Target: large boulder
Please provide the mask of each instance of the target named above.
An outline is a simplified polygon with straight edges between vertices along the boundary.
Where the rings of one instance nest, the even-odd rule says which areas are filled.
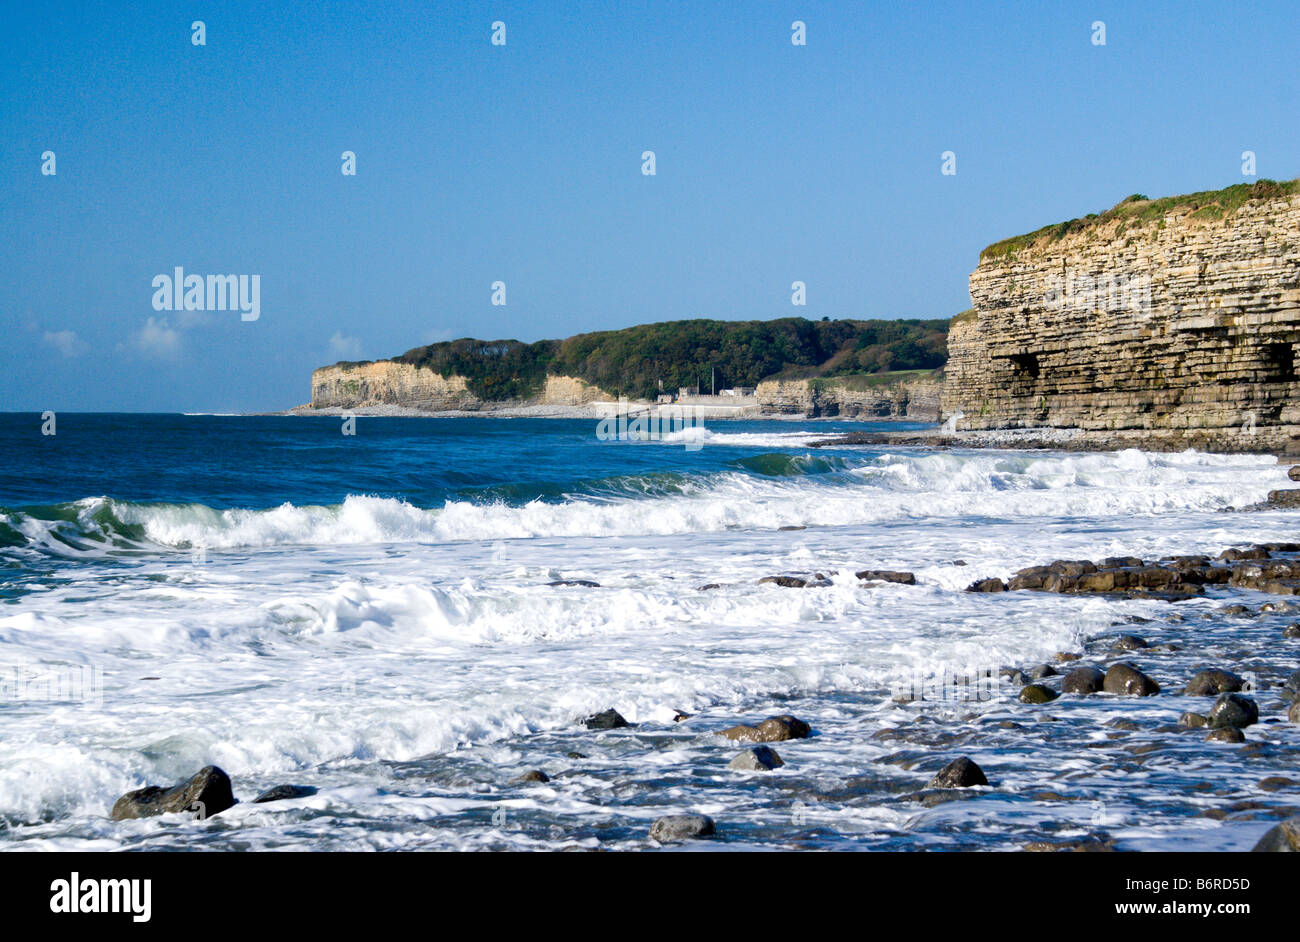
[[[1286,819],[1266,832],[1252,850],[1254,852],[1300,852],[1300,816]]]
[[[857,579],[865,581],[878,581],[906,585],[916,585],[916,577],[912,572],[904,571],[878,570],[864,570],[856,573]]]
[[[150,786],[124,794],[115,803],[111,811],[111,819],[118,820],[141,818],[170,813],[189,813],[198,818],[208,818],[232,807],[235,803],[230,780],[227,774],[217,766],[206,766],[188,780],[169,788]]]
[[[262,803],[314,796],[317,792],[316,787],[288,784],[275,786],[262,792],[253,799],[253,803]]]
[[[742,771],[770,771],[785,765],[776,751],[767,746],[755,746],[735,756],[729,764],[730,769]]]
[[[960,757],[947,765],[932,778],[927,787],[943,789],[952,788],[961,788],[977,786],[987,786],[989,783],[981,768],[974,762],[966,757]]]
[[[1058,694],[1050,688],[1041,684],[1031,684],[1024,687],[1021,691],[1018,698],[1020,702],[1030,704],[1040,704],[1050,702],[1057,698]]]
[[[612,708],[586,717],[583,722],[588,729],[603,730],[628,727],[628,723],[621,714]]]
[[[1103,691],[1106,674],[1096,667],[1084,666],[1075,669],[1066,674],[1062,681],[1062,692],[1087,695]]]
[[[1188,683],[1183,690],[1183,694],[1193,696],[1212,696],[1224,693],[1241,691],[1244,682],[1243,678],[1229,671],[1218,669],[1206,669],[1198,672]]]
[[[716,832],[714,822],[709,816],[694,814],[664,816],[656,820],[650,828],[650,837],[662,843],[679,841],[712,835]]]
[[[811,731],[808,724],[791,715],[786,714],[766,719],[756,726],[738,725],[721,731],[720,735],[734,741],[765,743],[783,741],[799,738],[807,738]]]
[[[1112,665],[1106,673],[1103,684],[1103,690],[1108,693],[1125,695],[1148,696],[1159,693],[1160,689],[1159,685],[1135,666],[1129,663],[1120,662]]]
[[[1007,590],[1007,585],[1000,578],[985,578],[977,581],[968,586],[966,590],[968,592],[987,593],[1002,592]]]
[[[1210,727],[1216,729],[1228,727],[1240,729],[1258,722],[1259,717],[1258,706],[1252,698],[1235,693],[1224,693],[1217,698],[1208,713]]]

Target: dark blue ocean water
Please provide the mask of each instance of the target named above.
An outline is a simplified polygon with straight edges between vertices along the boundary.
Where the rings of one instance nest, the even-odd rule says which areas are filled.
[[[597,440],[595,420],[505,418],[357,418],[355,435],[342,435],[342,420],[336,417],[222,416],[163,414],[58,414],[55,436],[42,435],[39,414],[0,413],[0,509],[58,504],[98,495],[131,502],[194,502],[217,508],[268,508],[282,503],[332,505],[359,494],[397,498],[425,508],[453,499],[519,503],[636,487],[670,487],[683,477],[731,471],[761,475],[782,474],[781,463],[752,460],[781,450],[770,443],[694,450],[660,444]],[[808,429],[828,433],[864,427],[860,422],[727,421],[712,424],[730,434],[778,435]],[[880,427],[919,428],[917,423],[889,423]]]

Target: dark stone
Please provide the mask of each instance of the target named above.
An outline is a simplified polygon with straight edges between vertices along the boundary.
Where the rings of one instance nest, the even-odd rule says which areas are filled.
[[[1294,465],[1288,469],[1288,478],[1294,481],[1300,481],[1300,465]]]
[[[1007,585],[1001,579],[995,578],[980,579],[967,587],[966,591],[983,593],[1002,592],[1007,590]]]
[[[211,817],[235,805],[230,779],[224,771],[214,766],[206,766],[188,780],[169,788],[150,786],[125,794],[116,801],[111,811],[111,819],[118,820],[140,818],[169,813],[189,812],[200,818]]]
[[[811,579],[805,579],[797,577],[783,575],[763,577],[758,580],[758,584],[773,584],[787,588],[825,587],[832,584],[824,575],[818,573]]]
[[[1033,680],[1038,680],[1046,677],[1057,676],[1058,672],[1051,666],[1046,664],[1040,664],[1030,669],[1029,674]]]
[[[1245,741],[1244,734],[1237,727],[1223,727],[1212,730],[1206,738],[1209,741],[1218,741],[1230,743],[1241,743]]]
[[[1223,551],[1218,558],[1225,561],[1254,560],[1271,558],[1268,549],[1257,546],[1242,548],[1231,548]]]
[[[547,583],[548,586],[555,587],[573,586],[578,587],[600,587],[599,583],[588,580],[575,579],[573,580],[558,580]]]
[[[786,714],[764,720],[756,726],[738,725],[721,731],[720,735],[734,741],[755,742],[775,742],[808,737],[811,731],[809,725],[793,716]]]
[[[616,710],[609,709],[586,717],[583,722],[588,729],[603,730],[629,727],[627,721]]]
[[[590,758],[587,754],[575,751],[570,751],[566,753],[566,757],[570,759],[580,760]]]
[[[1159,693],[1160,687],[1153,679],[1146,675],[1134,665],[1120,662],[1111,666],[1104,677],[1103,689],[1106,693],[1143,696],[1149,696]]]
[[[1056,692],[1041,684],[1030,684],[1022,689],[1018,698],[1022,703],[1033,704],[1047,703],[1054,700],[1059,696]]]
[[[1097,668],[1088,666],[1077,668],[1066,674],[1062,682],[1062,692],[1087,695],[1099,692],[1103,689],[1106,674]]]
[[[778,527],[778,530],[784,532],[805,530],[807,527],[803,525],[785,525]]]
[[[1289,722],[1296,724],[1300,724],[1300,698],[1291,703],[1287,714]]]
[[[937,773],[928,784],[926,788],[962,788],[976,786],[985,786],[989,784],[981,768],[967,757],[961,757],[952,761]]]
[[[1205,715],[1193,712],[1185,712],[1180,717],[1179,724],[1189,728],[1200,728],[1208,726],[1209,722],[1209,718]]]
[[[756,746],[742,752],[732,759],[729,765],[730,769],[745,771],[770,771],[785,765],[776,751],[767,746]]]
[[[1244,683],[1243,678],[1226,670],[1216,669],[1207,669],[1198,672],[1188,683],[1183,690],[1183,694],[1193,696],[1211,696],[1223,693],[1240,691]]]
[[[316,787],[287,784],[275,786],[264,791],[253,799],[253,803],[261,803],[309,797],[315,795],[317,791]]]
[[[1227,727],[1243,728],[1258,722],[1259,717],[1258,706],[1252,698],[1235,693],[1224,693],[1217,698],[1208,713],[1209,725],[1215,729]]]
[[[876,570],[864,570],[856,573],[858,579],[866,581],[880,581],[908,585],[916,585],[916,579],[912,572],[902,571]]]
[[[1119,651],[1126,651],[1146,648],[1148,646],[1145,640],[1137,636],[1129,634],[1123,634],[1118,636],[1112,645],[1112,650]]]
[[[674,709],[674,713],[673,722],[680,722],[692,718],[693,715],[679,710]]]
[[[1283,631],[1283,637],[1290,639],[1300,639],[1300,623],[1294,623],[1287,626]]]
[[[1110,557],[1103,559],[1101,564],[1102,568],[1112,569],[1119,568],[1140,568],[1145,565],[1144,561],[1136,557],[1128,556],[1126,557]]]
[[[721,588],[721,585],[717,583],[710,583],[698,587],[697,591],[707,591]]]
[[[545,783],[551,780],[542,770],[533,769],[526,772],[516,778],[514,782],[521,783]]]
[[[672,815],[659,818],[650,827],[650,838],[662,843],[680,841],[715,834],[715,825],[711,818],[705,815],[687,814],[685,815]]]
[[[1289,818],[1276,825],[1265,833],[1253,848],[1251,852],[1300,852],[1300,816]]]

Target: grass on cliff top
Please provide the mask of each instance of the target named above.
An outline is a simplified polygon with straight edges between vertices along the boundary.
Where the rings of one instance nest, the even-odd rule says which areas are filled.
[[[943,368],[933,370],[925,369],[896,370],[892,371],[866,374],[855,374],[813,378],[808,381],[811,389],[824,389],[828,387],[837,387],[852,391],[861,391],[902,382],[928,379],[939,380]]]
[[[1005,258],[1040,241],[1057,241],[1071,234],[1114,221],[1122,221],[1141,226],[1160,220],[1175,209],[1191,209],[1193,218],[1218,219],[1230,214],[1248,202],[1289,196],[1300,192],[1300,179],[1279,182],[1268,179],[1261,179],[1253,184],[1237,184],[1217,191],[1206,191],[1152,200],[1141,194],[1134,194],[1105,212],[1044,227],[1036,231],[1002,240],[987,247],[980,254],[980,262]]]

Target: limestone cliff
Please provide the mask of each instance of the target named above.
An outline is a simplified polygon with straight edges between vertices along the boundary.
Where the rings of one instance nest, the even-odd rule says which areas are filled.
[[[342,363],[316,369],[312,375],[312,408],[353,408],[386,405],[393,405],[430,411],[474,411],[505,405],[577,406],[608,397],[597,388],[575,378],[563,376],[548,376],[542,389],[537,395],[521,402],[501,403],[484,401],[468,388],[465,378],[455,375],[445,378],[436,371],[397,361],[378,361],[358,364]]]
[[[1242,450],[1281,450],[1300,438],[1300,386],[1295,354],[1300,337],[1300,185],[1262,184],[1154,202],[1135,196],[1110,212],[990,246],[969,281],[974,310],[952,321],[942,413],[962,413],[957,429],[1076,427],[1113,441]]]
[[[865,377],[837,377],[824,379],[766,380],[756,387],[756,396],[762,412],[774,414],[794,414],[812,417],[877,418],[906,418],[921,421],[936,421],[939,416],[941,382],[932,374],[923,374],[915,378],[890,382],[873,383]]]

